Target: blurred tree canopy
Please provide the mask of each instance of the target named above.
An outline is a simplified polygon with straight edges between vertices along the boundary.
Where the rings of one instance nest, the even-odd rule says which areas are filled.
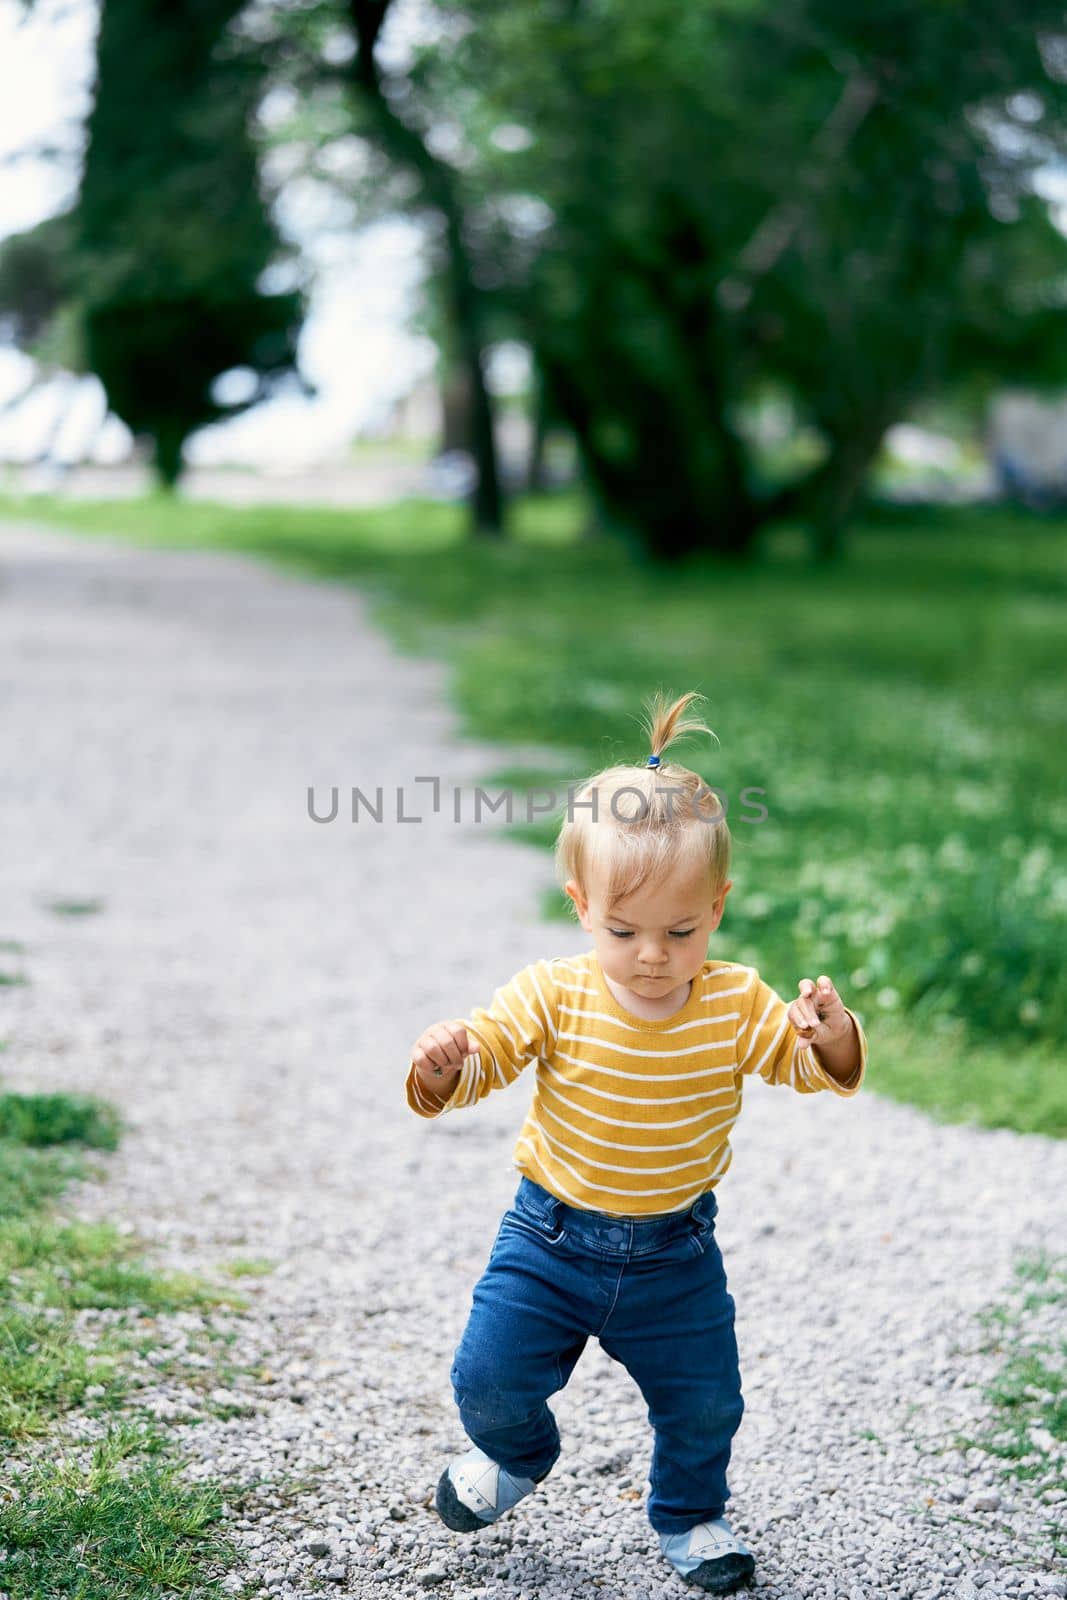
[[[1066,59],[1062,8],[1038,1],[1013,10],[988,0],[961,7],[892,0],[872,11],[831,0],[740,0],[686,7],[670,0],[543,3],[517,8],[472,0],[438,6],[457,26],[448,64],[465,88],[457,103],[485,192],[485,209],[506,237],[510,298],[546,376],[553,403],[577,434],[591,479],[609,513],[670,557],[701,547],[742,552],[763,519],[787,509],[805,515],[831,552],[887,428],[927,395],[973,377],[1067,380],[1067,319],[1062,304],[1067,245],[1032,190],[1035,171],[1063,157]],[[786,487],[760,481],[744,429],[745,409],[769,383],[783,387],[823,442],[824,461]]]
[[[370,60],[389,38],[390,0],[311,0],[297,8],[267,6],[287,80],[301,89],[300,129],[309,168],[376,212],[391,205],[434,218],[457,341],[475,358],[490,331],[529,342],[547,410],[572,428],[603,517],[667,560],[702,548],[743,555],[763,522],[787,512],[807,519],[823,554],[832,554],[887,429],[926,399],[956,390],[974,397],[1007,378],[1060,383],[1067,379],[1066,244],[1034,189],[1038,173],[1063,159],[1067,46],[1062,9],[1040,0],[1010,11],[994,0],[963,6],[891,0],[874,14],[834,0],[644,0],[536,0],[517,8],[485,0],[431,0],[386,74]],[[787,482],[762,470],[750,433],[753,408],[766,393],[787,394],[801,423],[821,442],[821,459]],[[354,180],[342,150],[355,132],[384,158]],[[347,28],[354,54],[337,48]]]
[[[97,88],[77,215],[77,248],[86,272],[83,300],[87,363],[103,382],[110,404],[135,432],[152,435],[159,476],[172,483],[180,472],[182,443],[190,432],[231,410],[211,399],[212,380],[236,366],[251,368],[257,380],[244,405],[261,399],[278,377],[293,370],[302,309],[299,293],[262,293],[259,278],[282,251],[260,196],[249,122],[261,88],[258,63],[227,34],[242,0],[188,0],[176,7],[161,0],[104,0],[97,46]]]
[[[259,59],[239,47],[229,31],[241,0],[189,0],[177,7],[154,0],[103,0],[97,46],[96,90],[80,193],[74,210],[0,246],[0,309],[19,344],[33,353],[59,355],[70,369],[93,371],[103,383],[110,406],[136,434],[150,437],[159,478],[171,485],[181,473],[183,441],[193,430],[263,399],[279,378],[293,371],[304,302],[300,292],[264,293],[260,278],[284,253],[261,197],[249,124],[262,89]],[[236,367],[249,369],[247,390],[237,402],[219,402],[210,392],[217,377]]]
[[[806,519],[823,554],[833,553],[888,427],[933,397],[978,396],[1008,379],[1061,384],[1067,379],[1066,244],[1039,193],[1041,174],[1063,160],[1067,35],[1060,6],[889,0],[874,12],[835,0],[642,0],[534,0],[514,8],[489,0],[354,0],[198,0],[169,13],[154,0],[104,0],[99,85],[76,231],[84,283],[86,354],[120,412],[155,434],[162,471],[173,472],[182,433],[210,416],[209,377],[241,361],[268,375],[291,362],[296,303],[253,291],[276,246],[257,193],[247,128],[256,93],[284,86],[295,109],[269,137],[293,156],[288,171],[329,184],[352,203],[352,225],[401,209],[425,226],[446,360],[467,398],[467,441],[480,466],[474,525],[499,528],[501,505],[484,356],[495,339],[518,337],[533,350],[542,409],[571,428],[602,519],[666,560],[703,548],[743,556],[763,522],[786,513]],[[753,431],[754,411],[767,395],[786,395],[819,456],[802,470],[770,470]]]

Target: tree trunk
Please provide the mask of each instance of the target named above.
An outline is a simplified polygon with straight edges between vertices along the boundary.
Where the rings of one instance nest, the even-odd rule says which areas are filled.
[[[843,535],[849,519],[861,495],[868,469],[876,449],[864,454],[845,447],[838,460],[835,474],[825,481],[822,493],[813,500],[809,517],[812,553],[817,563],[826,564],[840,560],[843,549]]]
[[[861,422],[833,444],[830,455],[809,478],[788,493],[788,504],[779,503],[779,509],[796,511],[808,525],[813,556],[819,562],[833,562],[842,555],[844,530],[861,496],[870,469],[892,418],[899,411],[895,408]]]
[[[446,365],[440,387],[442,414],[442,429],[439,443],[440,453],[468,449],[471,435],[470,400],[465,369],[451,359]]]
[[[153,464],[157,479],[157,487],[166,492],[173,492],[181,475],[183,467],[182,450],[185,435],[183,430],[175,427],[169,428],[160,424],[156,430],[153,460]]]
[[[352,65],[351,82],[372,115],[378,142],[388,158],[417,176],[426,200],[444,220],[447,255],[446,301],[452,321],[458,364],[462,367],[470,398],[470,436],[467,443],[478,473],[470,499],[474,531],[487,536],[503,533],[503,509],[493,419],[493,407],[484,372],[485,347],[483,297],[476,285],[465,236],[462,204],[455,172],[431,152],[421,131],[398,115],[385,93],[374,49],[391,0],[348,0],[349,13],[358,46]]]
[[[503,531],[503,509],[495,439],[493,408],[483,369],[483,348],[472,323],[469,319],[461,330],[465,346],[465,363],[469,377],[471,400],[471,433],[470,448],[478,471],[471,495],[474,530],[480,535],[500,536]],[[457,309],[457,315],[469,317],[470,308]]]
[[[538,359],[550,388],[550,401],[576,435],[588,473],[614,522],[635,529],[649,558],[671,564],[704,550],[735,560],[752,552],[759,519],[749,484],[743,445],[728,421],[736,361],[732,337],[709,289],[710,245],[684,202],[669,186],[658,196],[647,222],[662,248],[649,251],[641,240],[621,233],[612,237],[579,289],[577,308],[564,329],[548,306],[537,336]],[[633,338],[632,321],[636,315],[646,337]]]
[[[526,490],[531,493],[544,492],[548,485],[545,468],[546,443],[549,424],[549,413],[545,381],[536,363],[533,372],[533,391],[530,424],[531,428],[530,448],[526,474]]]
[[[587,477],[611,524],[632,529],[648,557],[671,565],[699,551],[712,551],[732,560],[751,554],[760,519],[747,486],[739,445],[721,419],[710,410],[692,415],[674,394],[650,391],[641,374],[630,371],[621,352],[577,349],[574,361],[545,353],[542,358],[553,407],[575,433]],[[601,405],[604,393],[616,396],[628,447],[621,451],[607,449]]]

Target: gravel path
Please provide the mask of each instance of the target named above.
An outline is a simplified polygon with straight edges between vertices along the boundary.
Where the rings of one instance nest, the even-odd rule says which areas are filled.
[[[519,1181],[509,1159],[533,1080],[436,1124],[413,1117],[402,1096],[410,1041],[431,1021],[464,1013],[528,960],[587,948],[582,930],[537,920],[548,859],[499,835],[497,825],[455,826],[448,811],[419,825],[309,821],[305,790],[405,785],[409,814],[429,810],[425,774],[464,790],[515,753],[460,739],[440,664],[400,656],[372,626],[359,591],[285,576],[244,557],[151,551],[7,524],[0,528],[0,634],[8,761],[1,809],[7,891],[1,937],[23,941],[28,985],[2,991],[8,1086],[91,1089],[118,1103],[130,1127],[105,1184],[78,1186],[68,1210],[126,1220],[151,1242],[156,1261],[215,1273],[233,1257],[270,1257],[277,1270],[247,1283],[252,1302],[235,1354],[269,1373],[233,1386],[247,1414],[175,1427],[193,1471],[261,1485],[235,1524],[250,1579],[272,1595],[412,1595],[529,1600],[545,1595],[681,1596],[689,1591],[663,1561],[642,1507],[651,1440],[641,1396],[592,1341],[567,1389],[554,1399],[565,1455],[538,1495],[474,1540],[445,1531],[429,1507],[438,1472],[463,1441],[449,1391],[448,1368],[497,1224]],[[1048,1504],[1002,1482],[992,1457],[950,1447],[988,1416],[980,1388],[1001,1366],[976,1315],[1009,1288],[1016,1258],[1067,1238],[1067,1146],[1036,1137],[938,1126],[867,1091],[851,1102],[772,1089],[749,1085],[732,1168],[720,1191],[718,1231],[736,1304],[747,1412],[733,1452],[731,1518],[758,1553],[756,1594],[772,1598],[1065,1594],[1051,1564]],[[101,900],[98,916],[57,918],[48,901]]]

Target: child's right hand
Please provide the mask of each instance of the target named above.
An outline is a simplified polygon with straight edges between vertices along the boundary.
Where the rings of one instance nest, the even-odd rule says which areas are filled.
[[[463,1019],[450,1022],[441,1022],[426,1030],[416,1042],[412,1050],[412,1058],[419,1079],[427,1088],[438,1093],[451,1088],[466,1056],[472,1052]]]

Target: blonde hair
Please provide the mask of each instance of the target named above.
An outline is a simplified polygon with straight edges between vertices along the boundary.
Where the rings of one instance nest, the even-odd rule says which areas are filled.
[[[717,736],[700,720],[682,720],[689,703],[705,698],[693,690],[669,703],[661,690],[645,702],[648,715],[643,722],[651,754],[661,758],[659,767],[618,763],[586,779],[568,801],[567,814],[560,827],[555,846],[556,868],[561,888],[572,878],[587,899],[592,881],[603,887],[609,909],[649,882],[685,870],[706,872],[709,890],[716,899],[728,879],[732,843],[724,809],[715,791],[696,773],[678,763],[662,761],[662,752],[686,733],[705,733],[718,743]]]

